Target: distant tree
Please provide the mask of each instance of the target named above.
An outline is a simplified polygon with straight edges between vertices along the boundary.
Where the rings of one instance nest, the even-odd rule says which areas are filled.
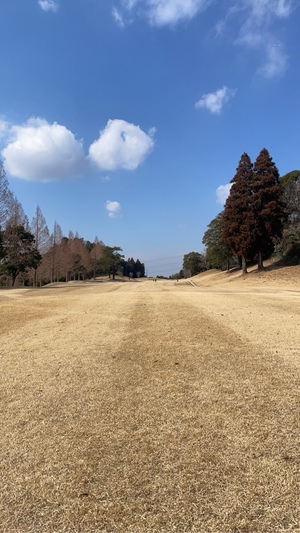
[[[128,277],[135,278],[144,277],[145,275],[145,267],[144,263],[141,263],[139,259],[135,261],[132,257],[127,259],[127,261],[123,261],[122,266],[124,275]]]
[[[258,269],[263,268],[263,258],[273,247],[274,239],[282,237],[284,213],[283,190],[279,182],[279,172],[267,149],[263,148],[255,161],[253,168],[253,180],[251,202],[251,210],[253,210],[256,224],[255,231],[257,253],[258,255]]]
[[[32,220],[31,227],[31,231],[34,236],[36,248],[41,252],[39,253],[45,253],[49,247],[49,243],[50,235],[48,227],[39,205],[37,205],[35,215]]]
[[[107,274],[114,279],[121,265],[125,255],[120,254],[123,248],[117,247],[113,247],[105,246],[103,249],[103,256],[100,261],[103,271]]]
[[[183,263],[183,269],[187,274],[188,275],[193,276],[197,274],[206,270],[206,266],[205,259],[204,255],[197,252],[191,252],[185,255],[184,254]]]
[[[184,277],[184,272],[182,269],[177,273],[173,274],[170,276],[168,277],[171,279],[183,279]]]
[[[53,231],[50,236],[49,241],[49,248],[44,256],[43,261],[43,269],[45,278],[51,282],[58,281],[61,275],[65,274],[65,269],[63,264],[64,258],[60,246],[63,236],[62,230],[59,224],[55,220]]]
[[[31,231],[34,237],[35,241],[35,248],[39,251],[41,255],[45,254],[49,246],[49,242],[50,236],[48,227],[45,219],[39,206],[37,205],[35,215],[32,220],[31,227]],[[38,268],[35,268],[34,271],[33,285],[37,287],[37,274]]]
[[[223,219],[223,210],[209,223],[207,231],[204,234],[202,241],[206,248],[206,263],[208,268],[226,269],[228,270],[231,265],[235,263],[235,260],[228,243],[224,240],[223,235],[222,221]]]
[[[28,231],[30,231],[29,225],[29,221],[27,215],[26,215],[22,206],[15,196],[12,196],[10,200],[9,211],[9,216],[7,221],[7,225],[8,224],[15,226],[22,225]]]
[[[14,198],[12,193],[9,188],[8,181],[6,177],[5,169],[3,165],[2,161],[0,161],[0,229],[3,229],[7,220],[8,220],[12,203]]]
[[[99,268],[101,259],[103,257],[103,253],[104,243],[103,243],[96,237],[94,242],[88,244],[89,255],[90,267],[92,274],[92,276],[95,280],[95,278],[96,277],[98,270],[100,274]]]
[[[134,278],[135,262],[133,258],[128,258],[124,266],[124,275],[132,278],[133,276]]]
[[[146,276],[145,275],[145,267],[144,263],[141,263],[138,258],[135,263],[135,269],[134,273],[135,277],[139,277],[138,278]]]
[[[283,235],[280,247],[284,256],[300,258],[300,170],[295,170],[288,173],[281,178],[280,177],[280,182],[283,188],[283,200],[285,204],[285,211],[286,217],[284,221]]]
[[[89,253],[87,247],[86,247],[83,239],[78,236],[76,236],[73,240],[69,242],[71,250],[71,254],[72,264],[71,268],[74,279],[85,279],[87,272],[89,268]]]
[[[256,245],[256,221],[252,205],[252,194],[253,166],[247,153],[243,153],[239,162],[235,175],[232,179],[230,193],[226,201],[222,219],[223,237],[230,247],[232,251],[241,261],[243,274],[247,274],[247,261],[253,258]]]
[[[3,256],[0,267],[1,271],[10,277],[12,281],[12,286],[14,286],[16,279],[21,272],[25,272],[30,268],[37,268],[41,260],[41,255],[34,245],[34,236],[21,225],[16,226],[11,223],[8,223],[3,234]]]

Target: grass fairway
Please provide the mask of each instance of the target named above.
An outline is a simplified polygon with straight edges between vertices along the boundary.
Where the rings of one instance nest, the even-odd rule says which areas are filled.
[[[0,290],[1,464],[0,531],[6,533],[265,533],[300,532],[300,470],[299,456],[300,428],[299,403],[300,342],[300,266],[287,270],[250,275],[246,280],[222,274],[207,273],[194,279],[194,286],[186,282],[140,280],[128,283],[74,283],[55,285],[36,290],[28,289]]]

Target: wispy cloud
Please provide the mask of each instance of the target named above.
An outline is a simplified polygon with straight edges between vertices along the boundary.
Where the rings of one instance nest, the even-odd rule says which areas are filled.
[[[119,202],[115,201],[107,200],[105,204],[105,207],[108,212],[108,216],[111,218],[117,218],[121,209],[121,206]]]
[[[280,76],[285,73],[286,69],[287,69],[288,59],[287,55],[283,51],[281,44],[269,43],[265,45],[266,56],[266,60],[263,66],[259,70],[258,68],[258,73],[263,75],[266,78],[271,78]]]
[[[105,176],[101,176],[101,181],[104,183],[108,183],[110,180],[110,176],[108,175],[103,175]]]
[[[151,25],[158,26],[164,26],[168,25],[173,26],[181,22],[181,21],[190,20],[196,16],[196,15],[205,10],[215,1],[213,0],[120,0],[120,9],[122,8],[125,12],[130,13],[137,12],[148,20]],[[120,15],[120,10],[117,11]]]
[[[147,133],[141,130],[139,126],[127,122],[119,119],[109,120],[104,130],[100,132],[99,138],[90,146],[89,153],[90,160],[102,171],[110,171],[119,169],[134,170],[141,164],[150,153],[154,146],[154,142],[153,137],[156,129],[152,129]]]
[[[39,5],[42,9],[43,10],[47,12],[50,11],[55,12],[58,10],[59,6],[60,5],[53,0],[38,0],[38,3]]]
[[[262,65],[258,68],[257,73],[267,78],[271,78],[282,75],[286,71],[288,58],[284,51],[284,45],[278,41],[277,28],[278,22],[285,20],[289,17],[299,4],[298,0],[232,0],[230,8],[228,10],[224,19],[218,22],[216,28],[219,35],[224,34],[227,27],[233,22],[238,24],[238,29],[235,40],[235,44],[250,49],[260,49],[262,52],[263,61]]]
[[[224,205],[229,195],[232,183],[229,183],[225,185],[221,185],[216,189],[216,193],[217,203],[223,205]]]
[[[0,116],[0,139],[5,137],[7,134],[9,130],[9,124],[4,118],[3,120]]]
[[[283,74],[286,70],[288,57],[284,52],[284,43],[278,43],[278,23],[287,19],[299,5],[299,0],[228,0],[222,7],[224,11],[224,17],[215,24],[216,33],[220,37],[225,36],[227,28],[233,44],[242,46],[246,49],[261,49],[262,65],[257,69],[257,73],[267,78],[272,78]],[[142,17],[150,24],[157,27],[170,26],[176,26],[182,22],[191,20],[205,11],[212,5],[217,3],[217,0],[115,0],[116,5],[112,10],[112,15],[119,27],[124,27],[129,16],[130,22],[136,17]],[[282,48],[275,50],[271,48],[274,42],[280,44]]]
[[[112,15],[115,21],[119,26],[119,27],[124,28],[125,26],[124,20],[122,14],[120,10],[119,10],[115,7],[113,7],[112,10]]]
[[[197,101],[195,105],[196,109],[204,108],[208,110],[214,114],[219,114],[221,111],[225,103],[227,103],[236,93],[236,89],[230,89],[224,85],[223,87],[219,89],[214,92],[205,94],[201,97],[199,101]]]

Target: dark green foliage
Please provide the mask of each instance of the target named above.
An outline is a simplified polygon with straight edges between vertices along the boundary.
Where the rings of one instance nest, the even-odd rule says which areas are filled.
[[[185,271],[185,275],[186,277],[193,276],[197,274],[206,270],[206,266],[205,257],[204,255],[197,252],[191,252],[185,255],[184,254],[183,263],[183,270]]]
[[[202,241],[206,248],[206,260],[207,268],[213,268],[225,270],[230,268],[236,261],[231,251],[229,244],[224,240],[223,235],[222,221],[223,219],[223,210],[209,223],[207,231],[204,234]]]
[[[119,247],[113,247],[105,246],[103,249],[103,258],[100,259],[100,263],[104,273],[108,274],[110,276],[114,279],[123,262],[124,256],[119,253],[123,250]]]
[[[136,261],[132,258],[128,258],[127,261],[124,261],[123,266],[123,274],[126,276],[133,278],[137,278],[144,277],[145,275],[145,267],[144,263],[141,263],[138,258]]]
[[[23,225],[14,226],[13,224],[8,224],[3,234],[3,256],[0,267],[1,272],[9,276],[12,281],[12,285],[14,285],[17,277],[21,272],[25,272],[31,268],[37,268],[41,261],[42,257],[38,250],[34,246],[34,236],[28,231],[26,231]]]

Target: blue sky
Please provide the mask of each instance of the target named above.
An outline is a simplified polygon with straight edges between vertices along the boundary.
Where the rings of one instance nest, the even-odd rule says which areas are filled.
[[[145,263],[149,275],[176,273],[180,270],[184,253],[203,250],[202,238],[208,224],[222,209],[227,189],[242,154],[245,150],[254,162],[263,146],[268,149],[282,175],[299,167],[299,140],[300,75],[299,46],[300,9],[298,0],[80,0],[0,0],[1,33],[0,150],[11,188],[21,203],[30,222],[39,204],[51,232],[56,220],[66,236],[71,229],[85,239],[94,240],[96,234],[106,245],[123,247],[124,256],[138,258]]]

